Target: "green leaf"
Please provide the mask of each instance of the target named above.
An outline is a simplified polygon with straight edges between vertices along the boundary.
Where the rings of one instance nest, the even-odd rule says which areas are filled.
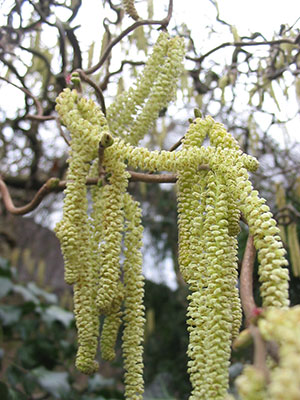
[[[18,307],[10,305],[0,305],[0,320],[4,326],[9,326],[17,323],[19,320],[21,316],[21,309]]]
[[[1,400],[8,400],[9,398],[9,393],[7,385],[3,382],[0,381],[0,396]]]
[[[43,298],[46,302],[52,304],[56,304],[58,300],[57,301],[57,296],[53,293],[49,293],[44,290],[40,288],[33,282],[29,282],[27,285],[27,288],[31,291],[33,295]]]
[[[32,372],[36,378],[38,383],[41,387],[43,389],[49,393],[55,398],[61,399],[62,395],[64,397],[71,391],[71,387],[69,383],[68,374],[67,372],[56,372],[50,371],[42,367],[41,367],[32,371]]]
[[[25,287],[20,285],[14,285],[13,291],[16,293],[21,295],[26,302],[31,302],[37,305],[38,304],[40,303],[39,299],[29,290]]]
[[[28,397],[22,393],[16,390],[10,388],[9,391],[8,399],[11,400],[28,400]]]
[[[21,369],[14,365],[11,365],[7,368],[6,372],[7,380],[11,387],[14,387],[23,383],[24,373]]]
[[[1,269],[5,269],[9,268],[9,264],[10,264],[8,260],[0,256],[0,267]]]
[[[13,284],[11,280],[9,278],[5,277],[0,277],[0,299],[7,295],[11,290],[13,286]]]
[[[12,277],[11,276],[11,268],[10,264],[8,260],[1,257],[0,258],[0,276]]]
[[[16,329],[20,336],[23,341],[25,341],[29,339],[34,333],[35,336],[39,329],[40,321],[36,318],[31,318],[29,319],[21,319],[16,327]]]
[[[58,306],[54,305],[47,307],[42,313],[42,317],[43,321],[49,324],[51,324],[56,321],[58,321],[62,323],[66,328],[70,327],[70,324],[73,322],[74,318],[73,313],[70,312],[63,309]]]
[[[35,345],[31,343],[32,344],[27,344],[19,348],[18,353],[18,358],[21,365],[26,369],[30,369],[35,367],[39,365],[38,360],[38,355],[36,354],[36,350]]]
[[[22,366],[27,369],[32,369],[38,366],[43,366],[49,369],[54,368],[57,363],[58,359],[58,348],[53,342],[48,340],[46,336],[44,337],[38,337],[29,342],[26,342],[23,346],[18,349],[18,357]]]
[[[30,396],[30,399],[32,394],[33,394],[37,387],[37,383],[35,381],[34,377],[30,374],[26,374],[26,375],[23,382],[23,386],[26,393],[26,394]]]

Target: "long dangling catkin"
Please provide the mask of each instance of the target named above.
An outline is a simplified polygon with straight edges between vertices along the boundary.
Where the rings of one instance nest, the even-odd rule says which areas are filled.
[[[133,87],[130,87],[128,91],[125,91],[118,95],[112,104],[107,109],[107,118],[110,129],[115,136],[119,137],[123,137],[125,136],[135,117],[141,110],[151,90],[151,88],[157,76],[157,71],[164,62],[167,52],[169,40],[168,34],[164,32],[161,32],[151,54],[146,63],[144,70],[138,77]]]
[[[124,286],[120,280],[118,283],[118,294],[115,298],[110,310],[107,316],[105,317],[102,329],[100,341],[100,345],[101,355],[104,360],[112,361],[115,357],[115,347],[119,330],[122,320],[122,316],[121,305],[123,301],[124,297]]]
[[[203,346],[206,350],[206,363],[205,374],[207,378],[208,385],[206,395],[206,399],[223,399],[227,391],[229,380],[228,369],[230,362],[231,347],[233,327],[241,322],[241,317],[240,313],[233,315],[233,306],[237,306],[233,301],[236,294],[235,288],[237,283],[237,265],[236,246],[229,234],[228,229],[228,207],[226,191],[227,189],[222,178],[214,173],[210,172],[212,176],[208,184],[208,188],[210,195],[210,202],[206,209],[206,219],[205,223],[207,227],[205,234],[207,244],[206,248],[207,270],[207,285],[206,302],[209,313],[209,317],[207,321],[207,330]],[[233,320],[237,317],[237,321]]]
[[[277,183],[279,184],[276,184],[276,205],[279,210],[286,206],[286,197],[285,190],[282,184],[281,183]],[[280,235],[283,242],[283,243],[287,243],[287,239],[284,225],[279,223]],[[285,211],[282,212],[285,213]]]
[[[237,187],[241,202],[240,207],[248,223],[250,232],[254,238],[254,245],[258,251],[259,271],[260,291],[264,307],[288,307],[289,303],[288,287],[289,273],[287,268],[283,268],[288,264],[284,256],[286,253],[279,235],[280,229],[276,226],[276,222],[272,217],[269,207],[265,203],[265,199],[259,198],[257,190],[253,190],[251,182],[249,180],[247,170],[238,163],[231,169],[234,174],[234,168],[238,169]]]
[[[291,265],[293,274],[296,278],[300,276],[300,248],[298,238],[297,229],[297,225],[294,221],[289,224],[287,229],[288,239],[289,255],[290,253]]]
[[[104,186],[102,194],[103,209],[102,220],[102,229],[103,241],[100,251],[100,273],[98,290],[96,302],[101,313],[105,314],[109,314],[113,303],[118,293],[118,283],[121,274],[120,265],[121,244],[122,240],[122,233],[124,229],[124,210],[123,212],[124,196],[128,183],[128,179],[129,175],[126,171],[126,163],[105,157],[104,161],[104,165],[107,171],[111,173],[108,184]]]
[[[110,129],[114,135],[122,138],[135,146],[145,135],[158,117],[160,112],[175,96],[177,81],[179,76],[182,71],[182,65],[184,54],[184,48],[182,39],[178,37],[170,38],[166,32],[162,32],[159,36],[156,44],[150,57],[147,62],[144,70],[137,80],[136,84],[127,91],[120,94],[107,110],[107,118],[109,123]]]
[[[67,183],[65,191],[64,210],[64,214],[63,218],[57,225],[55,230],[58,237],[60,239],[65,263],[65,281],[70,284],[77,282],[79,275],[80,266],[85,264],[81,259],[89,237],[87,217],[87,200],[86,179],[90,169],[89,162],[93,160],[96,156],[99,142],[103,131],[107,129],[107,123],[100,109],[96,106],[94,102],[81,98],[75,90],[65,89],[59,96],[56,101],[57,102],[56,109],[59,114],[62,121],[67,127],[71,134],[71,146],[70,155],[68,161],[69,165],[67,177]]]
[[[125,259],[124,264],[124,289],[125,287],[124,302],[125,307],[124,316],[124,321],[123,342],[122,346],[125,372],[125,398],[132,400],[142,400],[144,388],[143,373],[143,349],[144,327],[145,321],[143,300],[144,294],[144,279],[142,273],[142,256],[141,252],[143,228],[141,222],[141,211],[138,203],[134,201],[130,195],[126,194],[124,197],[124,207],[126,222],[124,242],[125,249],[124,252]]]
[[[133,0],[122,0],[123,6],[125,11],[130,17],[136,21],[140,19],[140,18],[135,7],[135,1]]]

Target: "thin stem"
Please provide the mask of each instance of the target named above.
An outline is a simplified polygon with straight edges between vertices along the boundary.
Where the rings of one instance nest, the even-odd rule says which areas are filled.
[[[51,178],[46,181],[34,196],[32,200],[27,204],[20,207],[16,207],[13,202],[8,189],[4,181],[0,177],[0,192],[2,195],[3,202],[6,210],[12,214],[17,215],[24,215],[36,209],[45,197],[52,192],[58,192],[63,191],[66,187],[66,181],[61,181],[57,178]],[[139,181],[149,183],[175,183],[177,179],[176,175],[166,174],[161,174],[153,175],[129,171],[131,176],[130,180],[135,182]],[[88,178],[86,182],[87,185],[97,185],[99,178]],[[105,175],[105,171],[99,175]]]
[[[249,325],[253,316],[253,312],[257,307],[254,300],[253,293],[253,270],[255,259],[256,251],[255,249],[252,235],[249,234],[244,255],[242,263],[240,278],[240,291],[241,301],[243,309],[246,319],[246,325]]]
[[[182,144],[182,140],[184,139],[184,136],[178,140],[175,144],[173,144],[169,150],[171,152],[175,150]]]
[[[66,187],[66,181],[61,181],[57,178],[49,178],[42,186],[28,204],[21,207],[16,207],[13,202],[6,184],[0,176],[0,192],[2,195],[4,205],[7,211],[15,215],[24,215],[34,210],[49,193],[63,191]],[[176,183],[178,177],[174,174],[157,174],[143,173],[131,171],[128,171],[130,175],[130,181],[134,182],[157,183],[155,184],[166,183]],[[106,171],[99,169],[99,176],[96,178],[89,178],[85,181],[87,185],[97,185],[99,180],[105,178]],[[209,169],[209,165],[199,166],[199,170],[205,170]],[[100,155],[102,151],[99,146]]]
[[[106,114],[106,110],[105,101],[101,88],[91,79],[87,76],[83,70],[79,69],[77,69],[76,72],[78,72],[82,80],[87,83],[94,88],[98,100],[101,106],[102,111],[105,116]]]
[[[266,364],[267,354],[267,348],[266,343],[262,337],[258,327],[252,324],[249,327],[249,329],[253,338],[254,344],[254,355],[253,364],[255,368],[261,372],[262,372],[267,383],[269,380],[269,372]]]
[[[223,43],[199,57],[195,57],[197,58],[187,56],[186,58],[193,61],[197,61],[201,63],[204,59],[213,53],[223,48],[231,46],[236,47],[254,46],[269,45],[276,45],[286,43],[294,45],[297,45],[299,40],[299,34],[294,40],[288,39],[282,39],[267,41],[262,41],[258,42],[254,41],[244,42],[243,41],[237,42],[225,42]]]

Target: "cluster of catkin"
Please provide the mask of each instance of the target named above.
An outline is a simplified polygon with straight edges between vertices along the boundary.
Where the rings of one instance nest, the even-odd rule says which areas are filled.
[[[135,87],[119,96],[108,110],[106,119],[94,102],[83,99],[76,91],[64,90],[57,99],[57,110],[63,123],[71,132],[71,147],[62,221],[56,227],[65,260],[65,280],[74,286],[74,304],[79,346],[76,365],[84,373],[94,373],[97,369],[96,357],[99,333],[99,315],[106,316],[101,331],[100,346],[103,359],[114,359],[114,346],[120,325],[124,322],[122,341],[125,371],[125,398],[132,400],[143,399],[143,371],[142,350],[144,317],[141,245],[142,231],[140,207],[127,192],[129,175],[127,168],[151,171],[168,171],[177,174],[179,246],[179,263],[182,275],[189,288],[187,319],[190,340],[188,348],[189,361],[188,368],[192,385],[191,400],[213,400],[224,399],[228,386],[228,372],[231,342],[238,334],[241,321],[241,309],[237,286],[237,240],[241,212],[246,219],[258,253],[259,269],[263,307],[288,307],[288,273],[279,231],[268,207],[249,182],[248,171],[253,171],[259,166],[255,159],[242,153],[237,143],[221,124],[216,123],[211,117],[197,118],[192,122],[184,138],[182,148],[177,152],[153,151],[135,146],[147,132],[157,117],[160,108],[172,98],[174,84],[180,72],[183,53],[181,39],[170,39],[162,32],[146,67]],[[99,177],[99,184],[91,189],[92,210],[89,214],[86,181],[88,176]],[[210,141],[209,146],[202,146],[206,136]],[[102,177],[103,170],[106,177],[104,183]],[[156,65],[158,73],[153,74]],[[206,170],[200,167],[206,163]],[[102,152],[99,160],[99,147]]]
[[[137,144],[149,130],[157,118],[160,110],[165,107],[174,98],[177,79],[181,72],[184,53],[183,41],[178,37],[170,38],[167,33],[162,32],[144,69],[134,86],[123,92],[109,108],[105,117],[92,100],[86,100],[74,90],[66,89],[58,96],[56,109],[63,125],[67,127],[71,134],[69,163],[62,219],[56,226],[56,233],[61,243],[65,266],[65,281],[74,286],[74,310],[78,335],[78,349],[76,361],[77,369],[89,375],[98,369],[96,358],[99,340],[102,359],[111,360],[115,357],[115,345],[119,329],[123,322],[122,345],[125,373],[125,394],[127,399],[142,400],[143,388],[143,350],[144,324],[143,285],[141,246],[142,235],[141,212],[139,205],[127,192],[129,174],[126,170],[126,157],[121,146],[114,146],[114,152],[106,151],[116,139],[122,137],[127,142]],[[99,178],[99,184],[87,190],[86,181],[88,177]],[[100,328],[100,315],[104,316],[104,322]]]

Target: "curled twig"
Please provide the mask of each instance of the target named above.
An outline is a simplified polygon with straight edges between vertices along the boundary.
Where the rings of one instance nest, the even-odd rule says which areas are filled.
[[[37,115],[33,115],[29,114],[26,115],[25,118],[33,120],[38,120],[42,121],[55,119],[55,117],[53,116],[44,116],[43,114],[43,110],[42,106],[40,102],[27,88],[18,86],[14,83],[3,77],[0,77],[0,79],[20,90],[24,93],[29,97],[33,99],[35,105],[37,110]]]
[[[2,195],[4,205],[8,212],[15,215],[23,215],[28,213],[32,211],[37,208],[44,198],[51,192],[55,191],[60,190],[60,183],[58,178],[52,178],[48,179],[46,183],[41,187],[30,202],[24,206],[20,207],[16,207],[13,202],[10,195],[9,191],[4,181],[0,177],[0,191]]]
[[[87,76],[83,70],[79,69],[75,71],[78,72],[82,80],[87,83],[94,88],[96,95],[101,107],[103,114],[106,115],[106,110],[105,101],[101,88],[91,79]]]
[[[8,212],[17,215],[24,215],[34,210],[49,193],[63,191],[66,187],[66,181],[61,181],[57,178],[49,178],[42,186],[35,195],[34,197],[28,204],[21,207],[16,207],[13,203],[7,186],[2,178],[0,178],[0,192],[2,195],[4,205]],[[157,174],[143,173],[131,171],[128,171],[130,175],[130,181],[134,182],[157,183],[176,183],[178,177],[174,174]],[[99,176],[96,178],[89,178],[85,181],[87,185],[98,185],[99,179],[105,178],[105,171],[101,165],[101,160],[99,162]],[[201,165],[198,170],[205,170],[209,169],[209,165]],[[102,146],[99,146],[99,159],[101,159],[102,149]]]
[[[240,291],[241,301],[243,309],[246,319],[246,325],[249,325],[254,314],[253,313],[257,307],[254,300],[253,293],[253,270],[256,252],[253,241],[253,237],[249,234],[244,255],[242,263],[240,278]]]
[[[160,25],[165,28],[167,27],[171,18],[173,9],[173,0],[169,0],[169,4],[168,13],[164,19],[160,20],[140,20],[136,22],[127,28],[111,42],[108,45],[98,63],[94,66],[84,71],[87,75],[91,74],[98,70],[105,62],[113,47],[118,43],[126,36],[131,32],[137,28],[144,25]]]
[[[69,147],[70,145],[70,143],[65,134],[62,128],[60,121],[58,117],[56,117],[55,120],[61,136],[64,140]]]
[[[283,44],[285,43],[295,45],[296,45],[298,36],[295,40],[287,39],[282,39],[266,41],[252,41],[244,42],[246,41],[232,42],[225,42],[212,49],[206,53],[199,57],[191,57],[187,56],[186,59],[199,62],[201,63],[204,59],[212,54],[217,51],[223,48],[232,46],[235,47],[255,46],[270,45],[268,46]]]
[[[51,178],[46,181],[38,191],[33,198],[29,203],[25,205],[20,207],[16,207],[13,202],[8,189],[4,181],[0,177],[0,192],[2,195],[4,205],[8,212],[15,215],[24,215],[36,209],[45,197],[52,192],[58,192],[63,191],[66,187],[66,181],[61,181],[57,178]],[[131,176],[130,180],[135,182],[137,181],[149,183],[175,183],[177,179],[176,175],[166,174],[153,175],[141,173],[133,172],[129,171]],[[86,182],[87,185],[96,185],[98,182],[98,178],[88,178]],[[106,171],[104,171],[99,175],[104,175]]]

